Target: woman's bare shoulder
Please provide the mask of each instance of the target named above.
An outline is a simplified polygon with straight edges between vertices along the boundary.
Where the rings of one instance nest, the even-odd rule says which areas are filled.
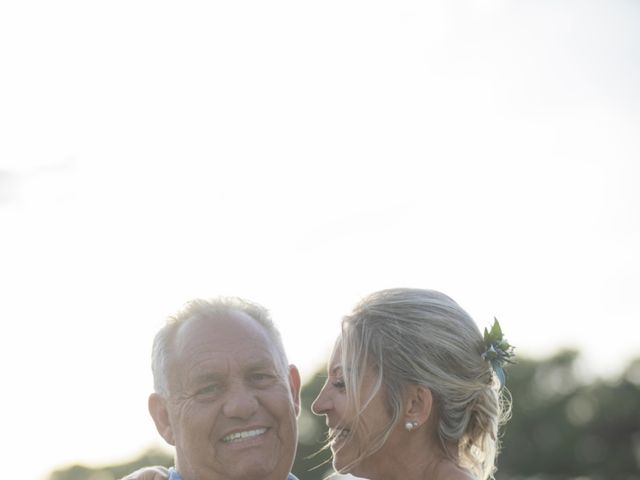
[[[437,480],[477,480],[477,478],[473,475],[468,470],[461,468],[453,463],[448,463],[440,466],[442,467],[438,469]]]

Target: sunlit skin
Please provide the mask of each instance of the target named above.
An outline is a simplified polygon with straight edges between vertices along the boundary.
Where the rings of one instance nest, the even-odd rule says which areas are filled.
[[[343,368],[341,364],[341,346],[337,342],[328,365],[328,378],[312,406],[312,411],[318,415],[324,415],[332,438],[331,448],[334,468],[338,471],[374,480],[410,480],[415,479],[444,480],[474,480],[473,476],[467,471],[458,467],[454,462],[443,453],[435,434],[435,416],[432,412],[433,401],[429,390],[419,386],[411,386],[407,387],[404,415],[399,423],[394,426],[387,440],[381,449],[352,465],[368,440],[381,431],[390,422],[390,417],[383,390],[378,391],[364,411],[361,418],[368,433],[350,431],[351,419],[347,413],[347,399],[343,375]],[[364,374],[361,396],[364,400],[369,397],[376,380],[376,373],[371,369]],[[403,427],[406,420],[418,421],[419,426],[410,432]],[[345,429],[348,434],[339,435]]]
[[[296,418],[299,411],[299,375],[294,366],[289,367],[288,377],[277,370],[276,351],[264,328],[245,313],[234,312],[226,316],[212,320],[192,319],[181,327],[175,339],[174,366],[169,376],[171,396],[167,401],[157,394],[150,395],[149,407],[159,432],[167,442],[176,447],[176,467],[185,480],[286,480],[293,461],[297,436]]]

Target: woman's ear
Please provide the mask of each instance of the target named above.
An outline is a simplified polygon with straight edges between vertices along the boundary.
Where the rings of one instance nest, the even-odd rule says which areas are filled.
[[[407,390],[407,394],[405,416],[406,421],[411,422],[415,422],[419,426],[425,424],[429,419],[431,415],[433,406],[433,396],[431,391],[429,388],[419,385],[410,385]]]
[[[158,432],[169,445],[175,446],[175,442],[172,428],[166,404],[166,400],[160,395],[156,393],[152,393],[149,397],[148,402],[148,408],[155,424]]]

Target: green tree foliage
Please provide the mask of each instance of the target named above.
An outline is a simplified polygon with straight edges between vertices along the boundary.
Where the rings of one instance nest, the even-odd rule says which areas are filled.
[[[577,351],[564,351],[542,361],[521,358],[507,369],[507,386],[513,397],[512,418],[503,433],[496,480],[640,480],[640,359],[632,362],[620,377],[611,381],[582,382],[576,372]],[[325,375],[323,371],[315,374],[303,387],[301,395],[302,411],[300,416],[299,443],[293,471],[301,480],[323,480],[331,471],[330,452],[322,447],[327,434],[323,417],[317,417],[310,412],[310,405],[324,383]],[[91,468],[77,465],[52,473],[49,480],[115,480],[141,467],[151,465],[172,465],[172,458],[162,451],[152,450],[131,462],[100,468]]]
[[[330,451],[324,447],[327,433],[325,418],[314,415],[311,411],[311,404],[321,389],[326,379],[326,374],[324,368],[314,375],[312,379],[303,386],[301,393],[301,412],[299,420],[299,441],[296,456],[292,470],[301,480],[321,480],[327,477],[332,471]]]
[[[576,374],[577,351],[563,351],[544,361],[521,359],[508,370],[508,386],[513,398],[512,420],[507,425],[502,441],[503,451],[499,458],[497,480],[534,478],[538,480],[640,480],[640,359],[632,362],[620,378],[607,382],[602,380],[587,384],[582,382]]]
[[[152,465],[158,465],[169,466],[173,465],[173,458],[165,452],[156,448],[150,449],[134,460],[120,464],[101,467],[91,467],[80,465],[74,465],[65,469],[55,471],[49,476],[49,480],[116,480],[140,468]]]

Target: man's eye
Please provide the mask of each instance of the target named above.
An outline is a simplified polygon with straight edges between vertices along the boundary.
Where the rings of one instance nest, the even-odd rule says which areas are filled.
[[[196,395],[206,395],[216,393],[219,391],[219,386],[214,384],[211,384],[199,389],[196,393],[198,394]]]
[[[250,380],[255,383],[262,384],[268,383],[272,382],[275,377],[274,375],[269,373],[260,372],[258,373],[254,373],[250,375]]]

